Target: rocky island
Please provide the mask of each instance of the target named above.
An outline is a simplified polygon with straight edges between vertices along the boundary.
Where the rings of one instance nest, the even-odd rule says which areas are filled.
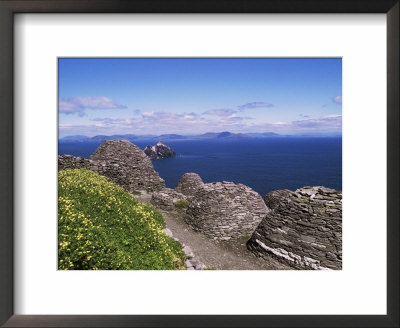
[[[149,158],[153,159],[157,159],[168,158],[176,156],[176,154],[171,148],[160,141],[155,145],[153,146],[148,145],[144,150],[144,152]]]

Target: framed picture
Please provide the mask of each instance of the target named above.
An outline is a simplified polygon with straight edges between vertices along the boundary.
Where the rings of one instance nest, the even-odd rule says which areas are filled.
[[[64,1],[0,1],[2,94],[1,221],[0,322],[6,326],[201,326],[398,326],[398,292],[399,100],[398,89],[399,1],[286,1],[223,2],[95,1],[87,3]]]

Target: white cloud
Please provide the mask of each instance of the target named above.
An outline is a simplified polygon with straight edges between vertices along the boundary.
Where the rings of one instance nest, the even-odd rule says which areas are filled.
[[[231,109],[212,109],[202,113],[204,114],[213,116],[217,116],[224,117],[231,116],[236,113],[236,111]]]
[[[340,95],[336,96],[332,99],[334,103],[338,104],[342,104],[342,97],[343,96]]]
[[[331,134],[341,134],[342,122],[342,115],[328,115],[323,117],[302,119],[293,121],[279,121],[270,123],[262,122],[245,117],[238,116],[235,112],[229,116],[214,116],[206,117],[192,113],[150,112],[143,112],[141,116],[136,116],[132,118],[97,118],[92,120],[94,124],[82,125],[74,125],[60,124],[60,136],[79,134],[91,136],[102,134],[106,135],[119,134],[153,134],[155,135],[167,133],[189,134],[196,134],[208,132],[214,132],[229,131],[237,133],[256,132],[273,132],[283,134],[306,134],[310,133]]]
[[[329,115],[324,117],[307,119],[303,120],[293,121],[292,124],[295,127],[311,130],[324,130],[341,129],[342,125],[342,116],[340,115]]]
[[[79,115],[83,116],[86,109],[123,109],[127,108],[127,106],[119,104],[110,98],[106,97],[72,97],[74,98],[62,99],[59,100],[59,112],[65,114],[72,114],[76,113]]]
[[[306,134],[310,133],[327,134],[341,134],[342,126],[342,115],[328,115],[323,117],[315,118],[311,118],[300,120],[293,121],[289,122],[285,122],[281,121],[272,123],[255,123],[248,127],[249,131],[254,132],[274,132],[284,134]]]
[[[260,108],[268,108],[273,107],[273,104],[266,102],[250,102],[252,103],[247,103],[243,105],[238,106],[238,109],[241,110],[249,109]]]

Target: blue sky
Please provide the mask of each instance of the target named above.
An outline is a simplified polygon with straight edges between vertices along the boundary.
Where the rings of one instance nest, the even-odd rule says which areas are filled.
[[[342,118],[342,66],[341,59],[334,58],[306,59],[241,58],[219,59],[152,59],[118,58],[88,59],[59,58],[59,137],[82,134],[87,136],[121,134],[161,134],[168,133],[191,134],[226,131],[247,133],[252,132],[274,132],[284,134],[341,134]]]

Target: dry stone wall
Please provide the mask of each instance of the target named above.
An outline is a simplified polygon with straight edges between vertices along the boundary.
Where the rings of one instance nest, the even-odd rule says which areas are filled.
[[[90,170],[93,165],[93,161],[83,157],[77,157],[70,155],[59,155],[58,158],[58,168],[59,170],[68,169],[86,169]]]
[[[193,196],[189,198],[190,204],[186,211],[184,221],[195,230],[215,239],[226,240],[246,235],[251,235],[260,222],[267,213],[268,209],[260,195],[247,186],[230,182],[217,182],[199,185],[197,190]],[[181,190],[186,188],[181,185]]]
[[[322,187],[304,187],[293,192],[288,190],[275,191],[266,195],[265,200],[266,204],[271,210],[264,218],[255,231],[247,244],[248,249],[257,255],[266,258],[272,255],[279,260],[298,269],[342,269],[342,192]]]
[[[146,156],[142,150],[128,141],[124,140],[109,140],[100,145],[98,149],[93,153],[90,159],[68,155],[63,155],[58,157],[58,170],[74,168],[91,170],[103,176],[107,177],[112,181],[130,192],[137,190],[157,191],[165,188],[165,183],[154,169],[150,159]]]
[[[177,209],[176,204],[179,200],[186,200],[186,196],[172,189],[168,188],[165,188],[160,191],[154,192],[152,194],[151,200],[151,204],[160,209],[165,210],[175,210]]]

